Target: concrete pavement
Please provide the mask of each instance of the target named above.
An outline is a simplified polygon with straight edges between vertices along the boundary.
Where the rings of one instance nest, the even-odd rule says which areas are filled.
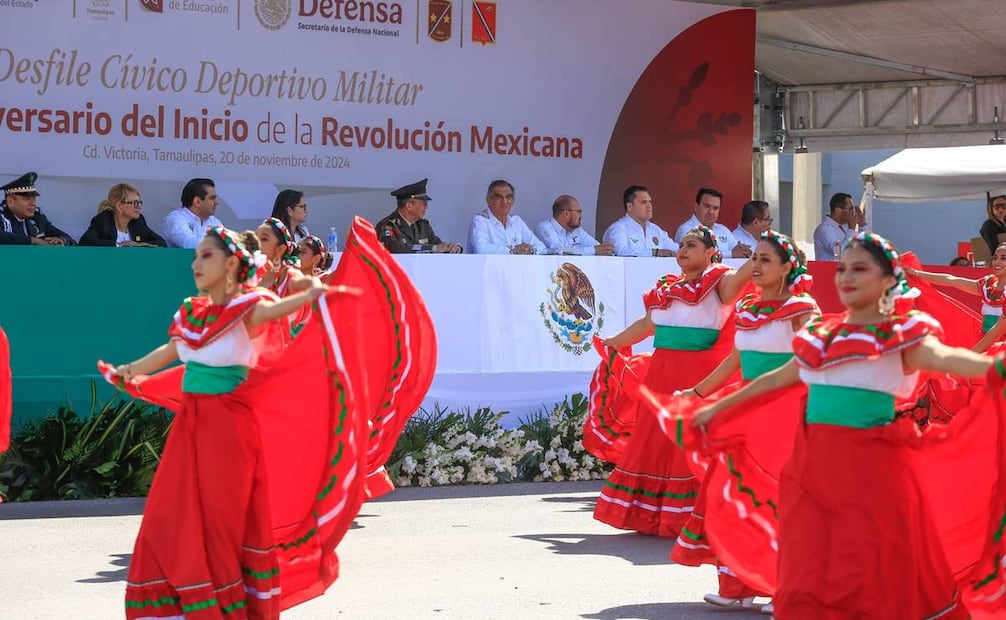
[[[618,619],[767,618],[750,612],[716,610],[702,602],[702,595],[717,588],[713,567],[691,568],[672,565],[667,558],[672,541],[617,531],[592,519],[591,511],[601,484],[593,483],[539,483],[398,490],[380,501],[366,504],[340,547],[341,577],[325,595],[282,614],[285,620],[463,619],[558,618]],[[0,619],[63,619],[99,620],[121,618],[124,581],[143,500],[0,504]]]

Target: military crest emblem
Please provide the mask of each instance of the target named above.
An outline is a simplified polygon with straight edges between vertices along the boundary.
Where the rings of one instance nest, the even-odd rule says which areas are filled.
[[[595,292],[592,284],[586,274],[576,266],[570,263],[563,263],[560,268],[550,274],[550,279],[554,287],[547,290],[549,298],[540,304],[539,311],[544,320],[544,324],[558,346],[569,353],[579,356],[592,348],[592,336],[603,327],[604,304],[595,300]]]
[[[446,42],[451,38],[453,29],[452,24],[452,1],[448,0],[428,0],[428,17],[427,21],[428,35],[431,40],[439,42]]]
[[[478,0],[473,0],[472,5],[472,41],[484,45],[496,43],[496,31],[497,3]]]
[[[255,0],[254,5],[254,12],[260,24],[268,30],[277,30],[281,28],[286,24],[290,17],[292,12],[292,5],[291,0]]]

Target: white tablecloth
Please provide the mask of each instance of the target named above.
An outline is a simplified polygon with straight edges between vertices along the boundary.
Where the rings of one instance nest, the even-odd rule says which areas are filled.
[[[590,376],[599,359],[594,350],[584,348],[595,332],[611,337],[643,314],[642,295],[664,274],[680,272],[674,258],[623,258],[613,257],[437,255],[395,255],[424,296],[436,326],[439,345],[437,375],[423,407],[474,408],[484,406],[512,413],[505,421],[515,425],[519,417],[537,409],[549,407],[572,393],[588,391]],[[554,302],[564,300],[555,278],[574,273],[567,263],[585,274],[595,295],[589,318],[576,325],[575,318]],[[635,348],[642,352],[653,348],[649,338]],[[580,336],[567,337],[571,324]],[[730,259],[727,263],[737,266],[743,261]]]

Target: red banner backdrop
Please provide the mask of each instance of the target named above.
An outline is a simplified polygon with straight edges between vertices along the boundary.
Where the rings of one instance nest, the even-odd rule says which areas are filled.
[[[673,236],[675,228],[691,216],[696,190],[702,186],[718,188],[725,195],[719,220],[733,229],[738,224],[741,206],[751,198],[755,16],[754,10],[727,11],[700,21],[677,36],[653,59],[630,93],[613,130],[602,171],[599,190],[596,227],[598,235],[623,214],[622,193],[631,184],[647,185],[654,200],[654,221]]]
[[[808,271],[814,278],[813,295],[824,312],[841,312],[843,309],[834,284],[837,262],[821,262],[813,261],[808,264]],[[976,279],[983,277],[990,271],[986,268],[937,266],[929,265],[924,265],[926,271],[945,273],[967,278]],[[977,312],[981,310],[980,300],[977,295],[969,295],[961,291],[947,287],[940,287],[940,291],[960,301]]]

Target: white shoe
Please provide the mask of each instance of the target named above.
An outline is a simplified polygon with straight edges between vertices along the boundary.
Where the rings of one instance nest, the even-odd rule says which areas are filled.
[[[772,602],[762,606],[761,613],[765,615],[772,615],[774,612],[774,608]]]
[[[760,609],[762,606],[754,604],[754,597],[736,598],[730,598],[721,596],[717,594],[707,594],[703,597],[705,602],[720,607],[728,607],[739,606],[744,609]]]

